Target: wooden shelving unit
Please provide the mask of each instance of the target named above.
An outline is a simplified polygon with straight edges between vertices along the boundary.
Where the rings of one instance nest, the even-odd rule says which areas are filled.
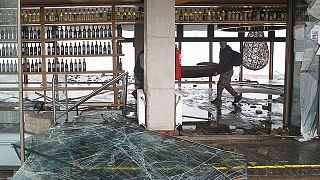
[[[117,30],[117,26],[123,24],[129,24],[144,23],[140,20],[132,20],[128,21],[124,20],[120,21],[116,20],[116,11],[119,5],[116,3],[112,3],[108,5],[100,5],[111,9],[111,20],[101,20],[103,19],[86,21],[46,21],[47,10],[55,10],[56,7],[50,6],[29,6],[25,8],[36,8],[40,13],[40,21],[34,22],[23,22],[21,25],[29,30],[31,26],[34,29],[40,29],[40,39],[23,39],[21,42],[31,44],[35,43],[41,45],[41,55],[23,55],[22,59],[41,59],[41,66],[42,72],[23,72],[24,77],[28,78],[28,76],[38,75],[42,76],[42,82],[40,83],[40,87],[28,87],[28,84],[25,84],[24,91],[51,91],[51,86],[48,82],[48,75],[65,75],[98,74],[109,75],[115,77],[121,73],[118,69],[119,57],[124,56],[124,54],[118,54],[117,43],[125,39],[122,37],[118,37]],[[83,58],[85,57],[89,58],[99,57],[94,61],[107,61],[112,59],[112,69],[108,69],[101,71],[94,71],[66,72],[47,72],[47,67],[48,59],[55,60],[65,58]],[[73,42],[77,43],[81,41],[106,41],[110,42],[111,48],[111,54],[98,54],[56,55],[47,55],[47,44],[66,43]],[[53,29],[53,27],[58,28],[64,28],[74,26],[72,28],[84,26],[111,26],[112,37],[97,37],[75,38],[47,38],[46,32],[48,28]],[[57,88],[58,91],[77,91],[94,90],[98,87],[90,87],[79,87]],[[118,91],[123,88],[117,84],[114,84],[113,86],[107,89],[114,91],[114,100],[113,104],[118,104]],[[73,5],[68,6],[67,5],[56,8],[60,10],[62,8],[70,9],[78,7]],[[86,8],[97,8],[92,4],[85,7]],[[130,4],[129,7],[138,6],[135,4]],[[89,63],[90,59],[86,61]],[[102,59],[101,57],[107,57]],[[82,6],[78,8],[81,9]]]

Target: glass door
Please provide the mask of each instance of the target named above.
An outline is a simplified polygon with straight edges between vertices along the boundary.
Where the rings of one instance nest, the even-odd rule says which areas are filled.
[[[0,0],[0,160],[0,168],[1,166],[13,168],[20,166],[20,161],[17,155],[11,145],[11,143],[19,141],[20,123],[20,119],[19,106],[20,102],[19,83],[19,55],[20,51],[19,46],[18,36],[20,36],[19,29],[20,24],[18,18],[20,3],[18,0]]]
[[[319,46],[318,41],[312,34],[314,28],[318,26],[319,18],[315,16],[313,12],[318,12],[320,11],[319,7],[314,6],[311,2],[307,2],[303,0],[294,0],[294,17],[295,17],[293,26],[294,32],[293,31],[294,46],[293,51],[294,55],[293,70],[293,91],[292,98],[291,119],[290,124],[293,126],[298,128],[306,141],[316,136],[318,124],[318,103],[319,105],[318,96],[319,62],[319,58],[316,54]]]

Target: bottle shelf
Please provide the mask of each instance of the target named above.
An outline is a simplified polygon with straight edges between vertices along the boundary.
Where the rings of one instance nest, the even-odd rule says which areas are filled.
[[[224,20],[226,21],[176,21],[176,24],[220,24],[224,25],[233,24],[250,25],[284,25],[288,22],[284,21],[228,21]]]
[[[43,56],[40,55],[34,56],[22,55],[22,58],[41,58]]]
[[[46,55],[44,56],[48,58],[52,58],[67,57],[113,57],[124,56],[124,54],[97,54],[95,55]]]
[[[22,43],[39,43],[42,41],[39,39],[22,39]]]
[[[116,19],[115,24],[142,24],[145,22],[142,20],[117,20]]]
[[[0,59],[4,59],[13,58],[18,58],[18,56],[0,56]]]
[[[52,21],[47,21],[43,22],[43,24],[52,26],[55,25],[97,25],[101,24],[103,25],[108,24],[112,25],[111,24],[115,22],[114,20],[108,20],[104,21],[100,20],[96,21],[98,20],[95,20],[91,21],[54,21],[50,22]]]
[[[23,72],[23,74],[28,75],[45,75],[62,74],[107,74],[120,73],[124,71],[119,71],[115,70],[117,71],[107,70],[102,70],[100,71],[85,71],[69,72]]]
[[[124,38],[122,37],[98,37],[94,38],[58,38],[46,39],[45,42],[49,42],[62,41],[81,41],[96,40],[114,40],[112,39],[119,40],[124,40]]]
[[[17,39],[2,39],[1,38],[0,43],[17,43]]]
[[[15,72],[0,72],[0,75],[17,75],[19,73]]]

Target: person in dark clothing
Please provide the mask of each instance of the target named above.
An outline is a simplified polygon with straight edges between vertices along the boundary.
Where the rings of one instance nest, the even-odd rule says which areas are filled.
[[[132,93],[132,94],[136,100],[137,98],[137,89],[143,89],[144,87],[144,51],[141,51],[139,54],[137,59],[135,63],[134,72],[136,83],[136,88]]]
[[[228,46],[226,41],[220,41],[220,46],[219,63],[217,72],[214,74],[216,75],[220,74],[219,80],[217,86],[217,96],[211,103],[218,105],[222,105],[222,101],[221,99],[223,90],[226,89],[233,97],[234,95],[234,99],[233,103],[237,103],[243,98],[232,88],[231,83],[231,78],[233,74],[232,55],[232,50],[230,46],[229,45]]]

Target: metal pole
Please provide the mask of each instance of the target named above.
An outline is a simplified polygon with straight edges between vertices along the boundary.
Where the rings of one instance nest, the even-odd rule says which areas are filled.
[[[53,124],[55,127],[56,123],[56,107],[55,102],[56,104],[55,88],[55,81],[56,79],[55,74],[52,79],[52,99],[53,113]]]
[[[65,93],[66,99],[66,121],[69,122],[68,109],[68,91],[67,86],[68,88],[67,83],[67,74],[65,74],[65,91],[66,95]]]
[[[123,104],[122,111],[122,115],[125,116],[126,114],[126,109],[127,93],[127,85],[128,77],[126,74],[124,77],[123,75],[122,82],[122,106]]]
[[[20,17],[21,11],[21,0],[19,0],[17,3],[17,34],[18,42],[17,40],[18,54],[18,76],[19,96],[19,113],[20,133],[20,145],[21,149],[20,153],[21,161],[21,166],[25,161],[25,152],[24,133],[24,113],[23,106],[24,108],[23,101],[24,101],[23,96],[23,82],[22,65],[21,46],[22,44],[21,33],[21,15]]]

